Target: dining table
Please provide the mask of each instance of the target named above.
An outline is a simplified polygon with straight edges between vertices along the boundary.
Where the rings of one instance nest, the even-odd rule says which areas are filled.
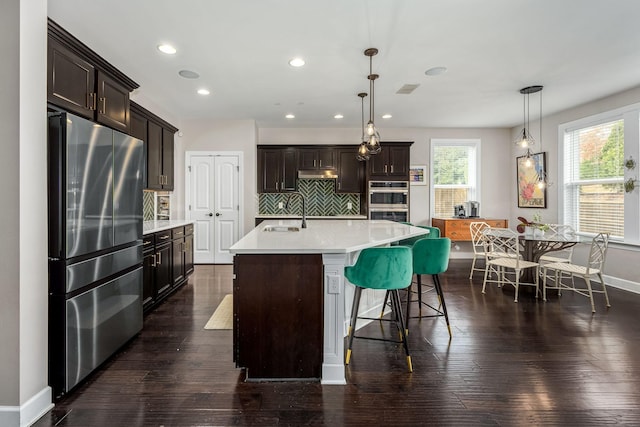
[[[578,235],[574,233],[562,233],[546,232],[542,234],[522,234],[518,236],[520,251],[523,260],[539,263],[542,256],[550,252],[558,251],[572,247],[581,242],[582,238]],[[520,283],[535,283],[534,269],[528,268],[521,270]],[[499,235],[501,229],[489,229],[485,233]]]

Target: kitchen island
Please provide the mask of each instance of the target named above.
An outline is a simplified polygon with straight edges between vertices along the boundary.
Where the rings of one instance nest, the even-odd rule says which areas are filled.
[[[270,220],[263,222],[229,249],[234,255],[234,359],[237,366],[246,368],[246,380],[299,380],[320,379],[323,384],[345,384],[344,341],[348,318],[345,308],[350,306],[355,288],[344,279],[344,267],[354,264],[360,251],[366,248],[388,245],[399,240],[427,234],[429,230],[389,221],[351,220],[307,220],[307,228],[302,228],[299,220]],[[363,295],[360,309],[379,313],[384,293]]]

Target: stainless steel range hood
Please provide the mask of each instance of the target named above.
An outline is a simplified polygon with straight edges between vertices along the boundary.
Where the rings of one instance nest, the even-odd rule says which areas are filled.
[[[337,171],[334,169],[329,169],[325,170],[298,170],[298,178],[303,179],[334,179],[338,178]]]

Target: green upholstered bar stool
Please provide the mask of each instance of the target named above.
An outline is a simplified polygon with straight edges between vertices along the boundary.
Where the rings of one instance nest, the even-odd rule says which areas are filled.
[[[419,240],[427,238],[428,239],[434,239],[440,237],[440,232],[439,228],[435,227],[425,226],[417,226],[417,227],[430,230],[428,235],[422,235],[402,240],[396,243],[398,245],[411,247]],[[388,305],[388,301],[389,293],[386,293],[384,301],[380,315],[381,320],[384,315],[384,313]]]
[[[406,322],[402,312],[398,290],[407,288],[411,283],[413,269],[412,264],[412,252],[410,248],[403,246],[394,246],[392,247],[384,247],[368,248],[361,251],[355,265],[345,267],[345,276],[355,287],[355,293],[351,313],[348,334],[349,340],[345,363],[349,364],[352,351],[353,338],[360,338],[402,343],[405,349],[409,372],[412,372],[412,364],[406,337]],[[395,341],[387,339],[359,336],[355,335],[356,322],[358,318],[358,311],[361,295],[363,289],[377,289],[386,290],[391,293],[391,298],[393,309],[393,317],[399,332],[401,341]]]
[[[411,318],[410,313],[411,303],[418,301],[419,307],[419,315],[414,318],[435,317],[444,316],[450,337],[452,336],[445,300],[439,278],[439,274],[444,272],[448,269],[451,241],[449,238],[442,238],[430,239],[426,238],[418,241],[412,246],[413,260],[413,272],[417,278],[417,288],[415,292],[408,288],[407,308],[406,312],[407,324]],[[423,293],[422,287],[421,275],[431,275],[433,279],[434,285],[438,298],[440,304],[438,308],[434,307],[422,300]],[[426,315],[422,313],[422,306],[424,305],[435,311],[435,314]],[[411,298],[414,293],[418,296],[417,300]]]

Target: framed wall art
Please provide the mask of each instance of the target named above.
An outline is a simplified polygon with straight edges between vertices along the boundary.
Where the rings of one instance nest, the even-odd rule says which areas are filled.
[[[409,171],[409,180],[411,185],[426,185],[427,181],[426,176],[427,178],[427,166],[425,165],[415,166],[417,165],[411,165]]]
[[[547,208],[547,193],[546,186],[538,186],[539,177],[546,177],[546,161],[545,152],[530,154],[530,164],[527,164],[527,156],[521,156],[516,158],[517,168],[517,176],[518,208]]]

